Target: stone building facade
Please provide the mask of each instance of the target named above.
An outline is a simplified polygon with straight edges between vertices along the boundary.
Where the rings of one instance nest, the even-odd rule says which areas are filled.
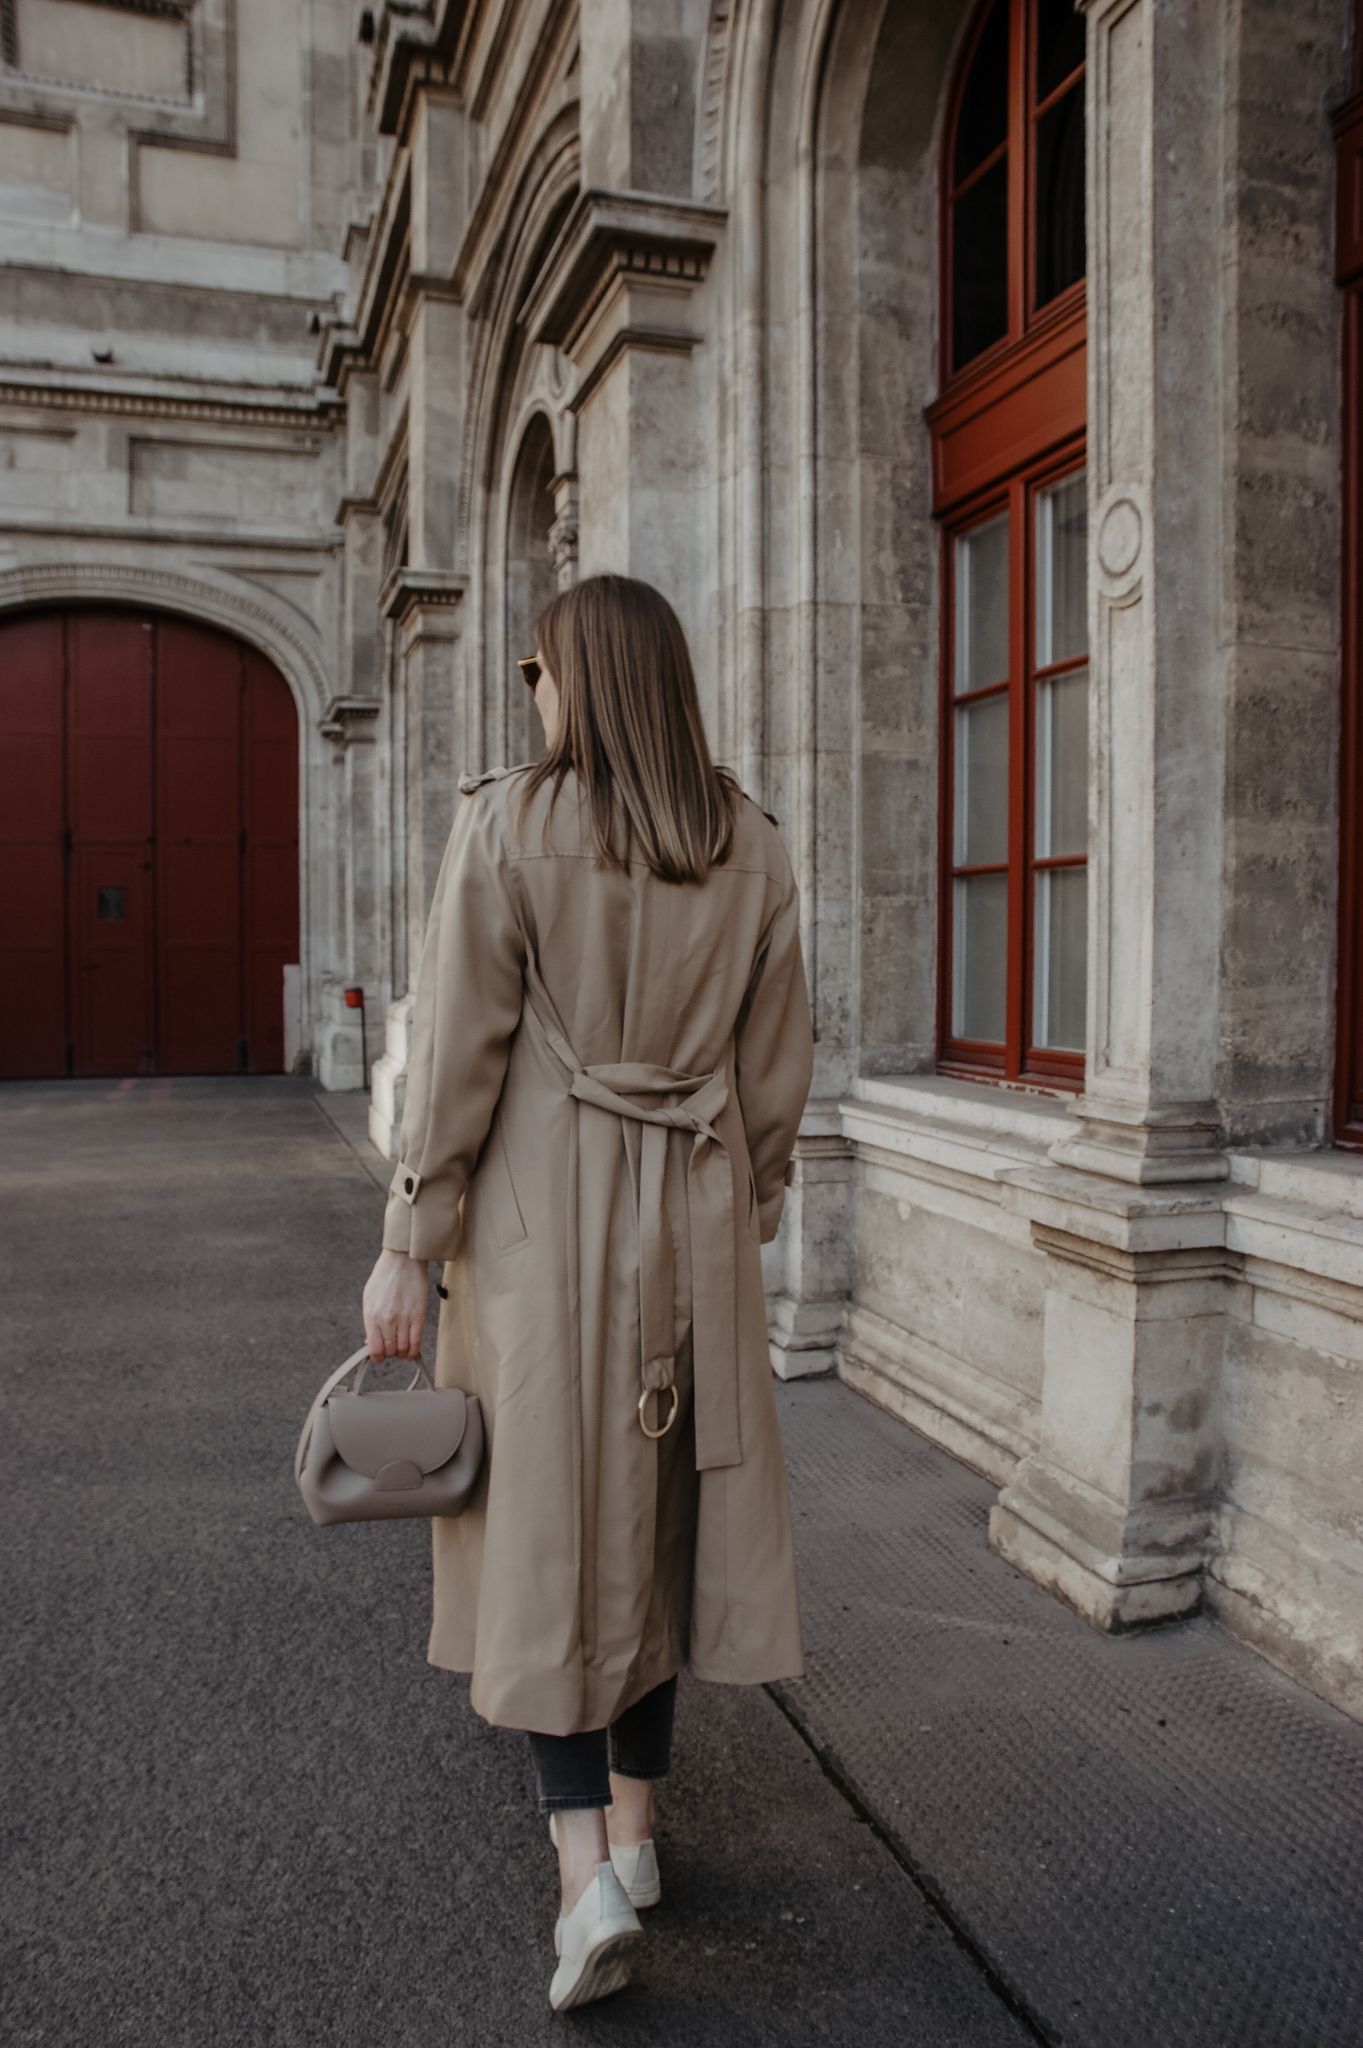
[[[516,667],[545,598],[575,576],[612,568],[658,583],[688,628],[715,751],[781,821],[801,887],[818,1072],[768,1273],[773,1369],[786,1376],[830,1368],[997,1481],[995,1547],[1105,1629],[1210,1609],[1234,1632],[1350,1713],[1363,1715],[1363,1084],[1353,1073],[1358,838],[1355,242],[1350,201],[1357,36],[1349,0],[1087,0],[700,0],[409,0],[365,10],[324,0],[198,0],[184,6],[12,0],[0,87],[8,217],[3,379],[5,608],[119,597],[224,625],[275,661],[300,711],[301,1050],[328,1086],[358,1086],[368,1027],[374,1142],[394,1152],[425,915],[462,773],[528,757],[535,741]],[[192,51],[189,98],[133,99],[125,82],[34,73],[26,43],[77,15],[102,24],[82,55],[173,30]]]

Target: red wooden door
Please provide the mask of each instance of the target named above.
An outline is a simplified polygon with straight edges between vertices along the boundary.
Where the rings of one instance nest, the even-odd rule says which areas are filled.
[[[10,799],[0,810],[0,839],[10,880],[0,911],[0,972],[22,999],[9,1007],[0,1041],[0,1073],[6,1077],[281,1071],[283,1060],[283,966],[298,959],[298,724],[287,686],[268,660],[222,633],[181,621],[112,610],[26,617],[0,625],[0,738]]]
[[[73,613],[67,622],[68,818],[70,833],[69,902],[72,1071],[78,1075],[124,1075],[154,1072],[152,923],[148,887],[154,850],[153,759],[153,631],[151,623],[131,613]]]
[[[0,640],[0,744],[3,748],[4,801],[0,805],[0,975],[4,987],[3,1072],[7,1077],[33,1077],[63,1071],[66,1037],[66,947],[64,921],[64,764],[63,731],[64,661],[63,624],[59,616],[25,617],[6,628]]]
[[[164,621],[158,633],[158,792],[159,1066],[166,1073],[228,1072],[248,1067],[241,1013],[241,746],[242,648],[222,635],[181,621]]]

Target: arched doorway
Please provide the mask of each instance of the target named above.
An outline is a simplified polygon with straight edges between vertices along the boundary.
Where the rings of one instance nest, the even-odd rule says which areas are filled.
[[[552,432],[544,414],[537,412],[527,427],[518,452],[509,495],[506,570],[507,762],[512,765],[538,759],[544,750],[542,729],[528,690],[523,686],[516,665],[518,658],[534,652],[534,622],[557,593],[558,584],[548,541],[556,512],[551,485],[556,468]]]
[[[283,1071],[283,968],[299,959],[298,722],[289,687],[266,657],[221,631],[162,614],[94,608],[22,614],[0,623],[0,741],[6,758],[8,795],[0,825],[8,882],[0,926],[0,965],[9,991],[0,1061],[4,1078]]]

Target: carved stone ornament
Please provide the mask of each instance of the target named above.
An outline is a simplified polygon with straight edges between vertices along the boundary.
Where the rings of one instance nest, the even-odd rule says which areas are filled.
[[[1100,565],[1108,576],[1116,580],[1126,577],[1135,566],[1139,558],[1143,539],[1143,523],[1139,508],[1131,497],[1122,496],[1115,499],[1109,504],[1101,519],[1097,545]]]

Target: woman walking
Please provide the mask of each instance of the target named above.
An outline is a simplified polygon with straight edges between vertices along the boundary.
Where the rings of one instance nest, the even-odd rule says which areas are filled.
[[[468,780],[437,884],[420,968],[406,1109],[379,1259],[364,1293],[365,1335],[374,1358],[419,1354],[432,1258],[444,1262],[435,1379],[480,1396],[489,1444],[479,1491],[461,1519],[434,1521],[433,1665],[472,1674],[471,1703],[492,1724],[529,1730],[540,1795],[558,1851],[562,1895],[550,2003],[562,2010],[620,1988],[642,1909],[661,1897],[653,1837],[654,1784],[668,1772],[676,1675],[684,1664],[700,1679],[750,1684],[799,1675],[801,1655],[788,1498],[770,1372],[759,1250],[780,1222],[785,1175],[812,1073],[812,1039],[793,876],[774,825],[710,759],[684,634],[668,603],[646,583],[602,575],[561,593],[539,620],[537,655],[520,663],[543,721],[548,752],[537,765]]]

